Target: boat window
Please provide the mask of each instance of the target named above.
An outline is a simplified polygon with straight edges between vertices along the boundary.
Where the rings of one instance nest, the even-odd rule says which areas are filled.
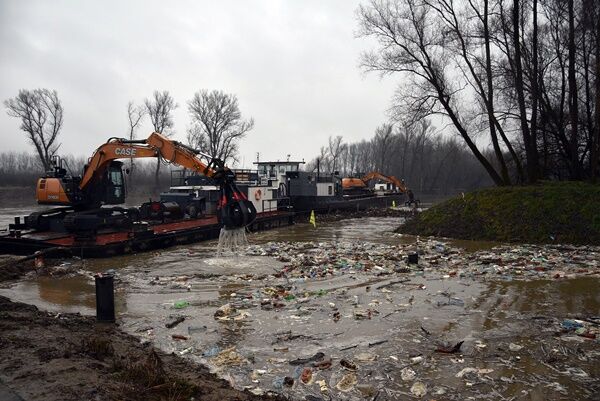
[[[328,194],[331,195],[332,195],[332,191],[333,189],[331,185],[329,185],[328,188]]]

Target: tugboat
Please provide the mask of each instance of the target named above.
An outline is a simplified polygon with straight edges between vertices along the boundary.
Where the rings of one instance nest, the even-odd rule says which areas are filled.
[[[329,174],[302,170],[303,161],[255,161],[256,170],[233,170],[238,187],[254,205],[258,213],[279,210],[292,211],[296,214],[306,214],[311,212],[324,213],[340,210],[363,210],[375,207],[385,207],[404,202],[406,187],[397,179],[376,172],[370,173],[361,178],[343,178],[336,172]],[[199,200],[206,203],[204,207],[210,212],[215,208],[218,201],[217,188],[211,179],[185,170],[172,172],[172,184],[169,191],[161,194],[161,201],[177,201],[184,209],[188,198]],[[377,179],[386,183],[375,184],[375,188],[369,188],[367,182]],[[359,190],[346,184],[354,182]]]

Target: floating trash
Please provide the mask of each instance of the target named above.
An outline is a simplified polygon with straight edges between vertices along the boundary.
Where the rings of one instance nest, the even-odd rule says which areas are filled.
[[[346,373],[342,378],[337,384],[336,387],[339,391],[346,392],[347,392],[353,389],[357,382],[357,377],[355,373]]]
[[[419,398],[424,397],[427,393],[427,388],[425,384],[421,382],[417,381],[412,385],[410,390],[413,395]]]

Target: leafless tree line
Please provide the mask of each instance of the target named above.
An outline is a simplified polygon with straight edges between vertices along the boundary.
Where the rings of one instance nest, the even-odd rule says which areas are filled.
[[[597,179],[600,175],[598,164],[600,148],[600,3],[596,0],[466,0],[371,0],[368,5],[359,7],[358,16],[362,35],[375,38],[380,45],[376,50],[363,55],[364,70],[403,76],[403,85],[399,88],[394,104],[394,121],[408,126],[429,116],[439,115],[452,126],[462,142],[497,185],[532,182],[542,179]]]
[[[44,167],[41,163],[38,155],[25,152],[0,152],[0,186],[8,186],[29,187],[34,186],[37,180],[44,171]],[[151,187],[155,180],[155,168],[150,160],[144,162],[140,161],[135,164],[135,176],[133,176],[131,170],[126,175],[128,183],[128,189],[147,188]],[[66,155],[62,157],[63,161],[63,166],[67,171],[68,174],[75,176],[82,175],[84,166],[87,161],[87,157],[76,157],[72,155]],[[163,170],[159,176],[160,183],[167,184],[170,182],[170,172]]]
[[[330,137],[327,146],[322,147],[319,155],[306,164],[305,169],[309,171],[319,171],[324,174],[333,174],[336,170],[342,177],[360,177],[371,171],[378,171],[386,175],[393,175],[404,180],[409,187],[417,192],[435,193],[441,195],[465,191],[492,184],[485,170],[457,138],[445,138],[436,131],[429,119],[423,119],[418,124],[404,125],[384,124],[377,128],[372,138],[353,143],[344,143],[342,136]]]
[[[31,157],[26,153],[2,153],[3,166],[0,170],[0,178],[11,179],[8,181],[23,183],[24,179],[18,178],[27,176],[29,181],[32,170],[36,176],[51,169],[51,158],[56,155],[60,144],[58,140],[63,121],[63,107],[56,91],[45,89],[36,89],[32,90],[22,89],[15,97],[3,101],[8,114],[19,119],[21,123],[20,128],[28,137],[37,152],[37,167],[30,170],[22,170],[17,160],[27,160],[32,163]],[[240,111],[237,96],[219,91],[199,90],[188,103],[188,108],[193,124],[188,128],[187,139],[189,145],[203,152],[226,162],[232,162],[237,159],[238,143],[254,126],[254,119],[244,120]],[[154,91],[152,97],[145,99],[142,104],[137,105],[132,100],[127,104],[128,125],[127,137],[130,141],[136,138],[136,132],[147,115],[153,130],[168,137],[173,135],[174,123],[173,112],[179,106],[168,91]],[[131,157],[129,163],[129,174],[127,180],[131,187],[140,180],[144,180],[147,172],[141,170]],[[155,191],[159,188],[161,160],[157,158],[154,174]],[[81,172],[81,167],[73,171]]]

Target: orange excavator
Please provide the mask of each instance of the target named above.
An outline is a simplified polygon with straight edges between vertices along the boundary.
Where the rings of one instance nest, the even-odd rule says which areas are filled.
[[[367,174],[360,178],[342,178],[342,188],[346,196],[360,196],[373,195],[368,185],[370,180],[377,179],[393,184],[395,187],[395,192],[404,193],[408,190],[402,181],[393,176],[388,176],[376,171]]]
[[[108,208],[103,205],[119,205],[125,202],[126,190],[123,177],[122,163],[116,159],[133,158],[160,158],[166,162],[176,164],[214,179],[220,188],[220,195],[217,207],[218,222],[227,229],[232,229],[244,227],[252,223],[256,216],[256,209],[243,192],[239,190],[235,184],[235,174],[219,160],[179,142],[171,140],[156,132],[143,140],[130,140],[119,138],[111,138],[96,150],[85,166],[82,177],[68,175],[59,158],[53,159],[54,169],[38,180],[36,188],[36,197],[39,204],[66,206],[41,212],[34,213],[26,218],[26,224],[32,228],[46,228],[58,219],[64,221],[65,228],[93,230],[100,226],[125,225],[139,219],[139,210],[135,208],[112,207]],[[207,158],[206,164],[200,157]]]

